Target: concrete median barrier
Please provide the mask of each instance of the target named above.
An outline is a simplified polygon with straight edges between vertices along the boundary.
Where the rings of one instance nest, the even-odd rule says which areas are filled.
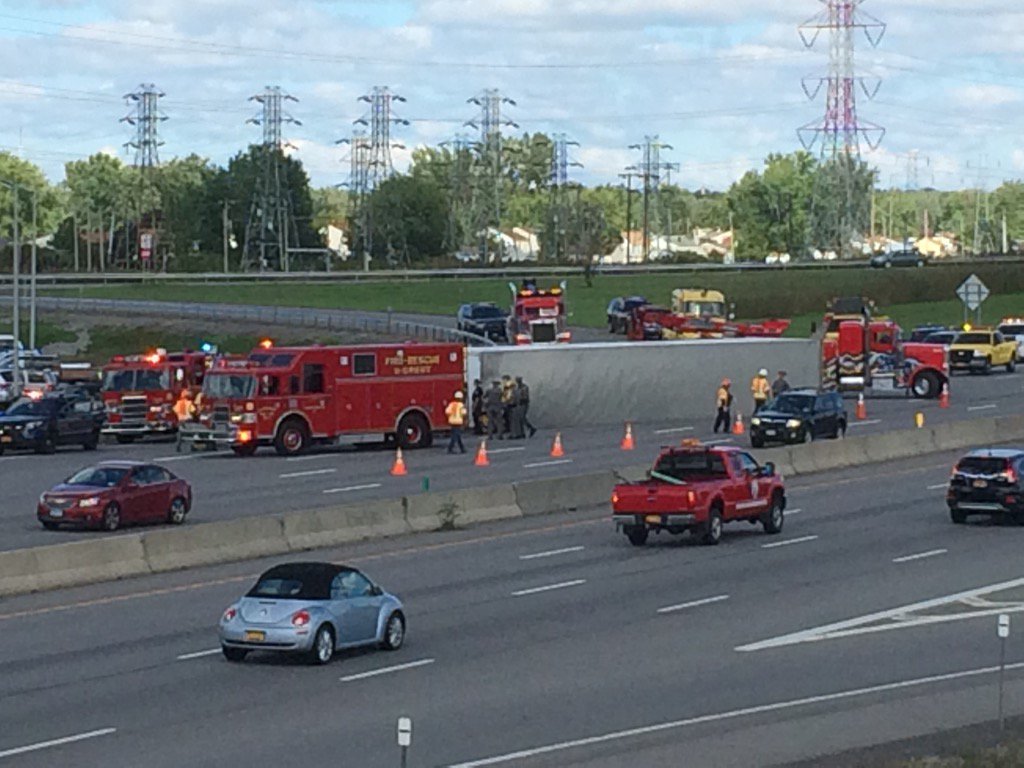
[[[134,534],[99,538],[90,540],[25,549],[0,552],[0,596],[62,588],[147,574],[151,571],[145,557],[141,535]]]
[[[290,513],[282,515],[283,535],[291,551],[301,551],[340,545],[366,539],[390,537],[409,533],[401,498],[341,506],[327,509]]]
[[[141,536],[146,559],[153,573],[288,553],[290,548],[284,534],[282,518],[276,517],[249,517],[241,519],[147,532]]]
[[[609,502],[613,488],[620,481],[615,472],[607,471],[597,473],[568,477],[519,482],[514,484],[516,500],[524,516],[529,516],[562,511],[573,511],[577,509]]]
[[[410,530],[414,532],[428,532],[499,520],[522,517],[523,513],[518,505],[514,488],[509,485],[460,490],[444,493],[427,493],[404,498],[405,518]]]

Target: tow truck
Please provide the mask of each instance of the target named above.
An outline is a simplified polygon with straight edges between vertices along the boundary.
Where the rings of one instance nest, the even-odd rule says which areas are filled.
[[[172,353],[160,348],[140,355],[114,356],[102,370],[101,396],[108,416],[102,434],[114,436],[118,443],[129,443],[148,435],[169,435],[177,432],[178,420],[172,408],[184,389],[198,390],[213,359],[209,353],[188,351]]]
[[[548,289],[539,289],[534,281],[526,280],[520,289],[513,283],[508,283],[512,294],[513,302],[508,321],[508,338],[514,345],[526,345],[540,343],[567,343],[571,341],[571,333],[567,327],[567,314],[565,302],[566,282]]]
[[[633,546],[644,546],[651,532],[677,535],[689,532],[708,545],[717,545],[721,539],[723,523],[742,522],[762,525],[766,534],[779,534],[783,528],[786,503],[784,480],[771,462],[761,465],[748,453],[734,446],[703,445],[698,440],[688,440],[678,447],[668,447],[661,452],[645,481],[615,485],[611,499],[616,530],[624,533]]]
[[[649,305],[634,309],[626,335],[633,340],[667,339],[687,339],[765,337],[774,338],[781,337],[791,324],[790,320],[772,319],[750,322],[735,321],[731,307],[727,308],[724,294],[719,291],[707,289],[684,288],[673,291],[671,309]]]
[[[859,308],[859,312],[826,313],[822,346],[822,387],[827,391],[856,392],[868,394],[902,392],[920,399],[937,399],[950,380],[950,365],[947,347],[942,344],[922,342],[902,342],[902,329],[896,322],[885,317],[872,318],[872,303],[859,299],[839,299],[832,306]]]

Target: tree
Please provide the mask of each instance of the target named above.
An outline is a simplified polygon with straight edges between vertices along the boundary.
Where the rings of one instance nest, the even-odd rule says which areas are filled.
[[[371,232],[372,252],[374,258],[385,261],[390,265],[401,262],[406,265],[442,254],[445,242],[447,213],[444,191],[430,177],[404,175],[393,177],[385,181],[369,196],[367,216]]]
[[[867,232],[870,226],[871,197],[875,184],[875,171],[859,158],[844,153],[817,167],[813,198],[811,202],[812,244],[818,248],[829,248],[841,255],[849,255],[851,241],[858,235]]]
[[[19,215],[20,239],[22,243],[30,242],[35,237],[43,237],[54,232],[63,216],[64,206],[64,196],[50,185],[39,167],[10,153],[0,151],[0,181],[16,184],[19,189]],[[13,242],[13,201],[14,191],[3,184],[0,188],[0,230]],[[32,215],[31,206],[34,192],[37,204],[37,232],[32,232]],[[23,267],[28,256],[23,248]],[[6,270],[13,262],[6,260]]]

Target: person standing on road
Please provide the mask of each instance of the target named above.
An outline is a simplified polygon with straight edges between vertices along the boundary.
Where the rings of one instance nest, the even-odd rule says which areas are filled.
[[[525,439],[525,431],[522,413],[521,392],[517,383],[513,381],[511,389],[511,399],[509,411],[509,419],[510,439]]]
[[[195,409],[195,405],[193,404],[191,392],[186,388],[181,393],[173,408],[177,421],[176,444],[176,452],[181,452],[183,441],[183,426],[194,417]]]
[[[717,413],[713,431],[716,435],[721,430],[727,433],[729,430],[731,422],[731,409],[733,401],[733,396],[731,392],[731,381],[727,378],[722,380],[721,384],[717,392],[717,399],[716,401]]]
[[[484,411],[484,392],[480,381],[478,378],[474,383],[471,398],[471,405],[474,435],[484,435],[483,415]]]
[[[515,386],[510,376],[506,374],[502,378],[501,390],[502,416],[502,430],[501,439],[507,437],[511,437],[512,424],[511,423],[513,406],[515,394],[514,390]]]
[[[501,440],[503,418],[501,385],[499,381],[493,381],[490,389],[484,394],[484,406],[488,423],[488,437],[491,438],[497,437]]]
[[[533,437],[537,430],[528,419],[528,415],[530,400],[530,390],[527,384],[524,382],[522,377],[516,377],[515,381],[518,389],[519,398],[520,416],[523,427],[529,431],[529,437]]]
[[[465,455],[466,451],[462,439],[462,431],[465,425],[466,417],[466,408],[464,402],[464,395],[462,391],[457,391],[453,399],[445,409],[448,425],[450,429],[450,438],[447,450],[447,454],[453,454],[457,445],[461,453]]]
[[[768,380],[768,373],[767,369],[762,368],[752,380],[751,385],[751,391],[754,403],[754,409],[753,413],[756,414],[764,407],[769,397],[771,390],[771,386]]]
[[[786,378],[787,372],[783,370],[778,371],[776,380],[772,383],[771,390],[771,395],[773,399],[790,390],[791,387]]]

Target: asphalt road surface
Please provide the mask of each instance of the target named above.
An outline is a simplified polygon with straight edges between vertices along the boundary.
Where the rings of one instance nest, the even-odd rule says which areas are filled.
[[[408,643],[398,653],[352,652],[319,669],[258,654],[240,666],[221,659],[214,630],[218,616],[270,561],[243,563],[0,601],[0,765],[47,768],[56,765],[127,767],[332,765],[389,768],[400,764],[394,729],[400,715],[414,719],[409,766],[596,766],[607,768],[774,765],[995,718],[997,701],[996,612],[1009,611],[1017,624],[1007,647],[1006,704],[1008,714],[1024,713],[1024,566],[1020,557],[1024,528],[989,524],[952,526],[942,493],[953,453],[797,479],[789,484],[789,512],[784,533],[773,538],[746,524],[728,529],[720,547],[703,547],[686,538],[657,538],[644,549],[631,547],[600,509],[361,545],[309,555],[356,564],[406,601],[409,619]]]
[[[156,460],[194,484],[195,505],[188,519],[193,523],[332,506],[362,500],[397,497],[422,491],[425,479],[434,491],[486,486],[527,479],[558,477],[652,462],[661,447],[688,437],[711,438],[711,415],[705,423],[636,424],[633,428],[638,450],[626,454],[619,449],[623,426],[582,427],[562,431],[566,457],[554,460],[549,454],[555,431],[546,427],[530,440],[493,442],[488,447],[492,466],[480,469],[471,465],[478,439],[466,436],[467,455],[446,456],[443,438],[431,450],[406,452],[409,476],[396,479],[389,474],[394,454],[377,445],[361,449],[327,449],[307,456],[284,459],[268,448],[245,460],[228,452],[176,454],[173,442],[148,442],[126,446],[105,443],[96,453],[85,453],[76,448],[65,449],[52,456],[10,454],[0,457],[0,549],[12,549],[96,537],[93,532],[44,531],[34,517],[38,495],[90,462],[107,459]],[[854,421],[855,402],[849,401],[850,435],[913,427],[915,411],[924,412],[927,424],[1024,411],[1024,376],[999,374],[988,377],[957,376],[951,409],[939,409],[937,401],[918,401],[900,396],[870,401],[867,421]],[[748,438],[719,437],[748,444]]]

